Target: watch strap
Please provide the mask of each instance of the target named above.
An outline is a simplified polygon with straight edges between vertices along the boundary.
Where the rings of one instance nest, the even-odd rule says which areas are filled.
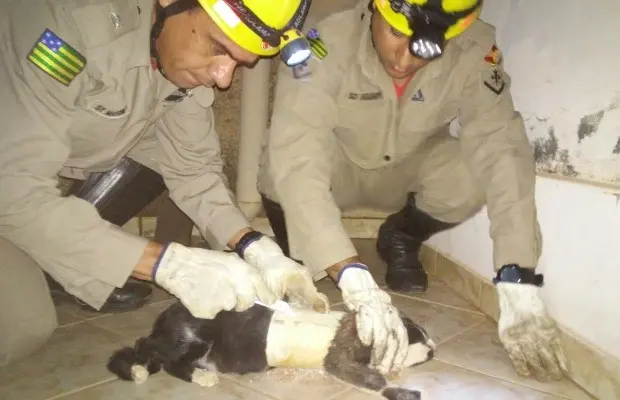
[[[493,281],[494,285],[500,282],[505,282],[534,285],[540,287],[544,285],[544,278],[543,274],[536,274],[535,269],[521,267],[516,264],[508,264],[501,267]],[[514,278],[509,276],[508,270],[515,270]]]
[[[235,246],[234,250],[240,258],[244,259],[244,253],[248,246],[252,243],[258,240],[263,237],[263,233],[257,231],[253,231],[248,232],[242,236]]]

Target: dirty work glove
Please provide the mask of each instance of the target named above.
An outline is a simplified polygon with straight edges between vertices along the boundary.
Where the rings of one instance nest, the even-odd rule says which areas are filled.
[[[381,374],[385,375],[390,372],[396,372],[403,368],[403,364],[407,354],[408,346],[408,335],[397,309],[392,305],[390,296],[378,287],[365,265],[354,263],[344,267],[338,279],[338,286],[342,291],[343,301],[348,309],[357,313],[356,320],[359,339],[366,346],[372,346],[372,352],[371,363]]]
[[[256,269],[242,260],[234,253],[187,247],[177,243],[170,243],[164,249],[153,271],[153,280],[163,288],[180,299],[180,300],[196,318],[212,319],[221,310],[229,310],[243,311],[251,307],[257,299],[268,305],[275,303],[276,297],[269,289]]]
[[[559,335],[559,330],[555,322],[548,314],[539,294],[540,288],[534,285],[528,284],[505,282],[497,282],[496,289],[499,297],[500,313],[498,324],[499,338],[506,349],[517,374],[523,377],[529,377],[533,374],[539,381],[557,380],[561,379],[563,374],[568,372],[566,359]]]
[[[291,303],[304,308],[310,307],[319,312],[329,312],[329,303],[327,297],[318,291],[308,270],[300,264],[285,256],[280,247],[269,237],[257,231],[252,231],[241,238],[235,250],[240,255],[251,265],[257,268],[269,288],[276,296],[279,301],[286,295]]]

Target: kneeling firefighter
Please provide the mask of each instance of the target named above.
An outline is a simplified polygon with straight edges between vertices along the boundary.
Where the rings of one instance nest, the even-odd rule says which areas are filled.
[[[2,3],[0,30],[4,40],[1,52],[0,82],[2,131],[0,135],[0,357],[0,367],[24,357],[44,345],[58,324],[49,286],[74,297],[87,308],[109,312],[129,311],[144,305],[151,295],[150,280],[179,298],[196,317],[210,318],[223,309],[247,310],[257,300],[270,304],[286,295],[321,309],[326,307],[326,298],[318,293],[307,270],[284,255],[276,243],[249,228],[249,223],[237,207],[222,168],[221,152],[213,116],[214,87],[228,88],[237,65],[251,66],[259,58],[280,54],[288,68],[306,60],[310,56],[309,44],[299,31],[309,11],[310,0],[136,0],[124,2],[102,0],[70,3],[28,0]],[[214,250],[194,248],[175,242],[164,244],[131,234],[119,228],[166,189],[175,205],[191,219]],[[78,182],[64,197],[57,187],[59,175]],[[225,252],[226,245],[236,252]]]
[[[495,282],[500,305],[499,336],[520,376],[534,375],[541,380],[562,378],[567,366],[556,323],[548,314],[539,294],[543,276],[535,273],[542,244],[535,203],[535,172],[533,154],[520,113],[515,111],[510,92],[510,78],[504,69],[493,27],[478,19],[482,4],[481,0],[372,0],[326,18],[306,33],[315,54],[308,62],[291,69],[279,68],[272,118],[259,174],[259,187],[267,215],[278,241],[288,254],[289,243],[317,280],[329,274],[341,290],[346,307],[360,311],[359,336],[375,344],[377,364],[386,369],[403,359],[407,346],[401,339],[402,325],[387,293],[381,290],[356,251],[341,222],[341,212],[361,206],[383,210],[389,215],[379,228],[376,249],[387,266],[385,281],[389,290],[405,293],[425,292],[429,281],[418,254],[423,243],[433,235],[452,228],[487,207],[494,247]],[[454,120],[461,130],[454,136],[449,128]]]

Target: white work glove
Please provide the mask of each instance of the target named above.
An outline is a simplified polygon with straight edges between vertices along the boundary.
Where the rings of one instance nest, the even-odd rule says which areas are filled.
[[[286,295],[290,303],[297,307],[306,308],[310,307],[319,312],[329,312],[329,303],[327,297],[318,291],[308,270],[297,262],[285,256],[280,247],[271,239],[264,234],[260,239],[254,241],[247,246],[243,252],[244,259],[250,264],[258,269],[267,286],[276,296],[279,301]]]
[[[268,305],[274,304],[276,300],[274,293],[270,291],[260,275],[259,271],[244,261],[236,254],[198,248],[190,248],[177,243],[170,243],[164,250],[155,268],[153,275],[154,281],[163,288],[180,299],[194,317],[208,319],[214,318],[216,314],[222,310],[229,310],[243,311],[249,309],[258,300]]]
[[[390,372],[396,372],[403,368],[403,364],[407,355],[408,345],[408,335],[397,309],[392,305],[390,296],[378,287],[368,270],[355,267],[348,267],[341,275],[338,285],[342,291],[343,301],[349,310],[357,312],[356,321],[358,336],[364,346],[372,346],[371,365],[384,375]]]
[[[556,380],[561,379],[564,373],[568,372],[566,357],[561,342],[559,330],[555,322],[548,314],[539,294],[540,288],[534,285],[504,282],[497,282],[496,289],[499,297],[500,315],[498,323],[499,339],[504,346],[518,375],[525,377],[531,376],[533,371],[535,378],[541,381]]]

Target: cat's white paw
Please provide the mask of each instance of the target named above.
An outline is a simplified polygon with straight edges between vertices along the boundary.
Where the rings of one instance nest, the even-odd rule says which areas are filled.
[[[149,375],[148,371],[144,366],[140,365],[133,365],[131,368],[131,375],[133,380],[136,384],[140,384],[144,383],[147,379]]]
[[[192,382],[196,383],[202,387],[211,387],[217,384],[219,380],[217,373],[215,372],[199,369],[195,369],[192,375]]]

